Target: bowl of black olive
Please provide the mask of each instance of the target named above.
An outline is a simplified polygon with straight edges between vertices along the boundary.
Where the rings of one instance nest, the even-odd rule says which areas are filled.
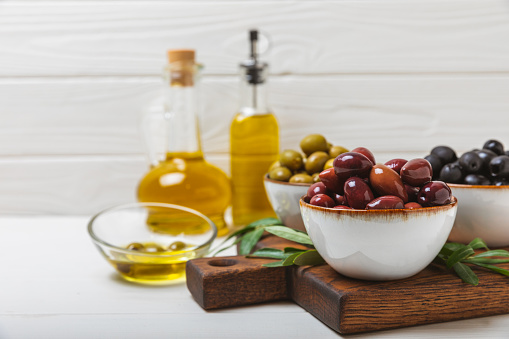
[[[449,237],[449,241],[464,243],[468,243],[476,237],[482,238],[488,246],[497,247],[509,246],[509,151],[504,150],[504,145],[498,140],[491,139],[486,141],[481,149],[475,149],[462,153],[459,157],[453,149],[447,146],[435,146],[425,158],[432,166],[434,179],[446,182],[451,189],[453,194],[458,200],[458,211],[454,225]]]

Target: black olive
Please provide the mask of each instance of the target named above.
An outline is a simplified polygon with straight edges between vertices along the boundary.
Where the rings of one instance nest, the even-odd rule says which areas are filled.
[[[472,152],[467,152],[462,155],[459,160],[459,163],[466,173],[477,173],[481,170],[483,161],[482,160],[480,156],[475,152],[471,151]]]
[[[438,156],[434,154],[431,154],[424,157],[431,165],[432,166],[433,178],[438,178],[440,174],[443,164],[439,157]]]
[[[497,154],[487,149],[482,149],[484,150],[480,150],[474,151],[478,154],[482,161],[482,167],[480,172],[484,174],[485,175],[490,175],[489,168],[489,164],[493,158],[494,158],[498,155]]]
[[[446,164],[451,163],[457,160],[457,156],[454,150],[451,148],[447,146],[437,146],[432,149],[431,154],[433,154],[439,157],[442,162],[442,164]]]
[[[499,178],[509,178],[509,156],[505,155],[501,155],[496,157],[492,159],[489,165],[490,169],[491,175],[496,177]]]
[[[490,185],[490,180],[483,176],[484,175],[474,174],[470,174],[466,176],[464,180],[464,183],[470,185]]]
[[[454,163],[449,163],[443,166],[439,176],[440,180],[445,182],[448,183],[462,183],[464,177],[464,173],[462,168],[461,167],[458,162],[452,162]]]
[[[502,143],[497,140],[496,140],[493,139],[489,140],[484,144],[483,149],[487,149],[492,151],[497,154],[500,155],[504,154],[504,147]]]

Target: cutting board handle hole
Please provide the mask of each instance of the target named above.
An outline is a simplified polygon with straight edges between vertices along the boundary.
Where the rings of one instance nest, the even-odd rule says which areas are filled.
[[[237,264],[237,261],[232,259],[217,259],[208,261],[209,266],[214,266],[223,267],[232,266]]]

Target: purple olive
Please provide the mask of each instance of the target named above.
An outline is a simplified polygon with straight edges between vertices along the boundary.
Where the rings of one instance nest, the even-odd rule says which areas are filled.
[[[405,209],[414,209],[421,208],[423,207],[419,204],[415,202],[410,202],[404,205]]]
[[[432,181],[432,168],[430,163],[425,159],[419,158],[417,159],[413,159],[407,162],[401,169],[400,173],[402,181],[405,183],[412,186],[421,186],[428,182]]]
[[[323,182],[326,188],[335,193],[342,194],[344,193],[343,189],[344,185],[344,181],[347,179],[340,180],[336,174],[334,168],[328,168],[319,173],[319,177],[321,181],[322,182]]]
[[[424,207],[438,206],[448,204],[451,202],[452,195],[451,190],[448,185],[441,181],[433,181],[424,185],[420,190],[417,198],[417,202]]]
[[[375,158],[372,152],[368,149],[364,147],[358,147],[350,151],[351,152],[359,153],[365,155],[372,163],[374,166],[376,163]]]
[[[341,195],[333,192],[332,197],[335,201],[337,205],[348,205],[347,200],[345,195]]]
[[[404,204],[402,199],[396,196],[385,195],[377,198],[373,200],[367,204],[366,209],[370,210],[377,209],[405,209]]]
[[[329,195],[330,192],[326,187],[323,182],[318,182],[313,184],[309,187],[309,188],[307,192],[307,196],[311,198],[312,197],[317,194],[325,194]]]
[[[333,162],[334,171],[337,176],[340,180],[345,180],[353,176],[364,178],[368,177],[373,166],[372,162],[364,155],[360,153],[352,152],[349,152],[338,155]]]
[[[405,159],[396,158],[388,161],[384,164],[386,166],[393,170],[399,174],[401,169],[408,161]]]
[[[310,203],[312,205],[324,207],[328,207],[332,208],[336,205],[333,199],[327,195],[323,194],[317,194],[311,198]]]
[[[335,209],[352,209],[351,207],[342,205],[338,205],[333,207]]]
[[[400,176],[393,170],[388,167],[384,165],[376,165],[372,167],[370,175],[370,183],[373,189],[381,196],[387,195],[391,195],[396,196],[402,199],[404,203],[408,202],[408,196],[405,188]]]
[[[344,188],[345,196],[348,202],[349,206],[355,209],[364,209],[368,203],[374,199],[374,196],[368,184],[361,179],[357,177],[350,177],[345,183]]]
[[[420,190],[420,187],[415,187],[405,184],[404,184],[408,197],[408,201],[411,202],[416,202],[417,200],[417,196]]]

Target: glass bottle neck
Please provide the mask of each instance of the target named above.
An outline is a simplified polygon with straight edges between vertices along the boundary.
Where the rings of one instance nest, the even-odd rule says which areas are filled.
[[[167,131],[167,141],[166,146],[167,158],[186,156],[198,157],[202,156],[199,126],[197,117],[198,109],[197,90],[194,85],[183,85],[172,81],[165,93],[165,119]]]
[[[270,110],[268,106],[267,99],[266,83],[256,84],[251,84],[246,81],[242,81],[241,88],[240,99],[241,97],[240,113],[241,113],[247,116],[270,113]]]

